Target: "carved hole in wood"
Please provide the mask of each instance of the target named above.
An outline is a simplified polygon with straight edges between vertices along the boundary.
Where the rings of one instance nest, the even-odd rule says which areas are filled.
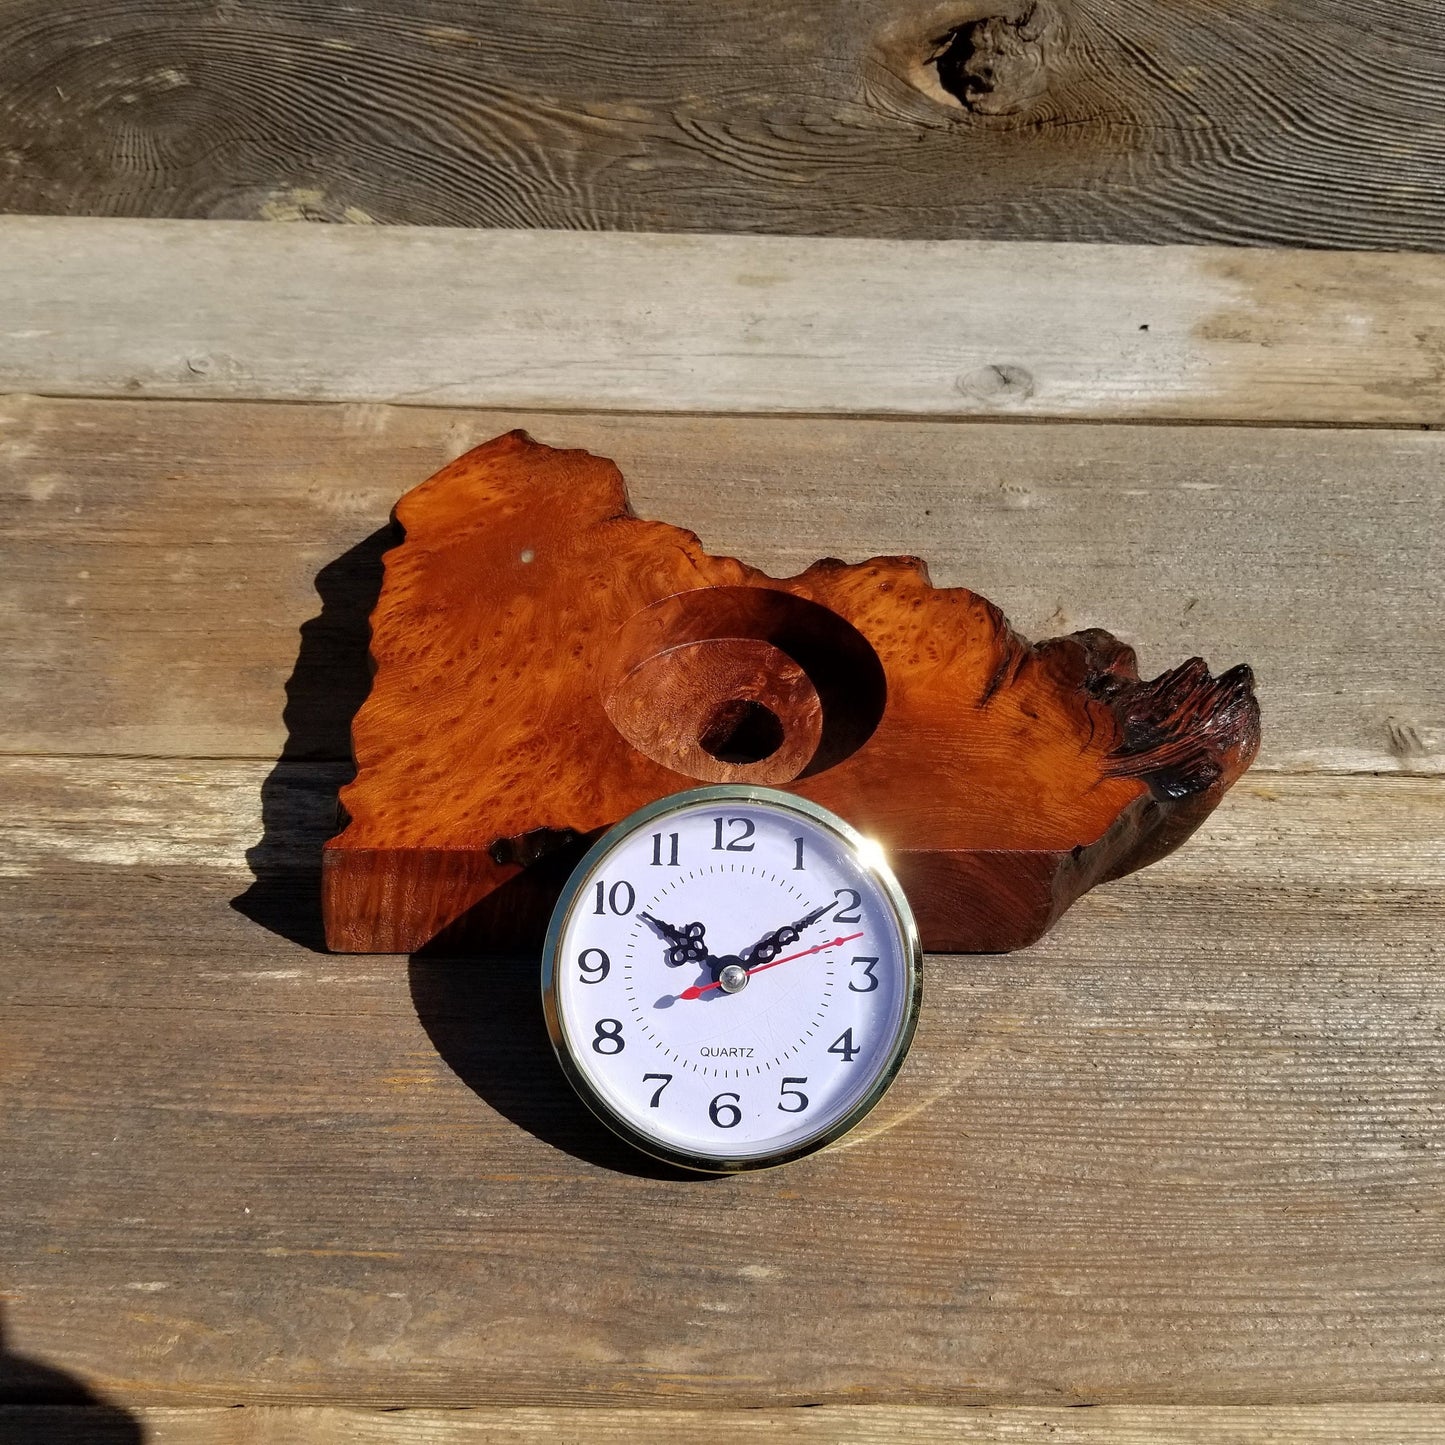
[[[753,699],[731,699],[720,705],[704,729],[698,742],[706,753],[724,763],[747,763],[760,762],[773,755],[783,743],[786,735],[780,719],[771,709]]]
[[[760,587],[713,587],[672,595],[638,612],[618,631],[602,681],[602,701],[611,722],[632,747],[674,771],[707,782],[783,783],[833,767],[861,747],[881,720],[886,694],[885,673],[873,648],[855,627],[827,608],[796,595]]]

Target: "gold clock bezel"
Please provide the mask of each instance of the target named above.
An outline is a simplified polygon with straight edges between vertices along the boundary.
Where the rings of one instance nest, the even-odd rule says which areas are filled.
[[[648,1157],[703,1174],[734,1174],[783,1165],[826,1148],[851,1131],[874,1109],[895,1079],[909,1051],[915,1033],[922,995],[922,949],[912,910],[880,847],[836,814],[794,794],[763,786],[718,784],[671,794],[637,810],[603,833],[576,866],[553,911],[544,946],[541,981],[543,1009],[548,1034],[562,1072],[587,1107],[608,1129]],[[891,907],[902,939],[905,970],[904,1008],[886,1063],[866,1093],[845,1113],[826,1128],[787,1149],[746,1158],[724,1158],[673,1148],[641,1131],[602,1096],[573,1056],[563,1029],[558,998],[558,949],[595,864],[625,839],[661,818],[699,805],[725,802],[766,806],[790,811],[834,834],[852,856],[856,866],[874,880]]]

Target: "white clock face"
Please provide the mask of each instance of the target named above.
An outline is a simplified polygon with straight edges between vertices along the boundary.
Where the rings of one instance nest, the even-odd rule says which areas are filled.
[[[878,850],[826,811],[782,793],[756,788],[714,788],[685,793],[637,813],[606,836],[583,861],[557,908],[544,961],[544,990],[549,1027],[560,1061],[585,1100],[611,1127],[653,1154],[701,1169],[733,1170],[781,1162],[827,1143],[858,1121],[887,1087],[911,1041],[919,995],[918,945],[910,913]]]

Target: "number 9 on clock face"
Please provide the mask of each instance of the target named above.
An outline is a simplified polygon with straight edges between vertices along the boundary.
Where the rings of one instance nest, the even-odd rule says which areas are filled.
[[[678,794],[636,812],[603,836],[578,866],[554,912],[543,960],[544,1005],[550,1036],[566,1076],[600,1121],[652,1156],[702,1171],[729,1172],[783,1163],[831,1143],[863,1118],[888,1088],[911,1043],[922,990],[920,948],[910,909],[878,848],[828,811],[784,792],[722,785]]]

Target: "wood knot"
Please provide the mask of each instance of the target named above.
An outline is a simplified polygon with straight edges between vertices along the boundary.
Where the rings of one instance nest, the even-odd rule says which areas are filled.
[[[1015,115],[1032,107],[1049,89],[1049,53],[1057,28],[1052,10],[1041,0],[1023,0],[995,13],[968,20],[935,38],[930,59],[942,91],[965,109],[983,115]]]
[[[957,378],[956,386],[959,391],[981,402],[1000,405],[1025,402],[1034,395],[1035,383],[1032,373],[1025,367],[1009,363],[994,363],[982,366]]]
[[[1107,771],[1114,775],[1136,776],[1147,782],[1156,796],[1179,800],[1209,791],[1222,779],[1236,777],[1256,756],[1260,735],[1260,717],[1251,668],[1241,664],[1214,678],[1201,658],[1193,658],[1150,681],[1119,685],[1133,664],[1132,651],[1109,662],[1106,672],[1090,690],[1111,702],[1123,736],[1111,753]],[[1079,635],[1094,639],[1096,632]]]

